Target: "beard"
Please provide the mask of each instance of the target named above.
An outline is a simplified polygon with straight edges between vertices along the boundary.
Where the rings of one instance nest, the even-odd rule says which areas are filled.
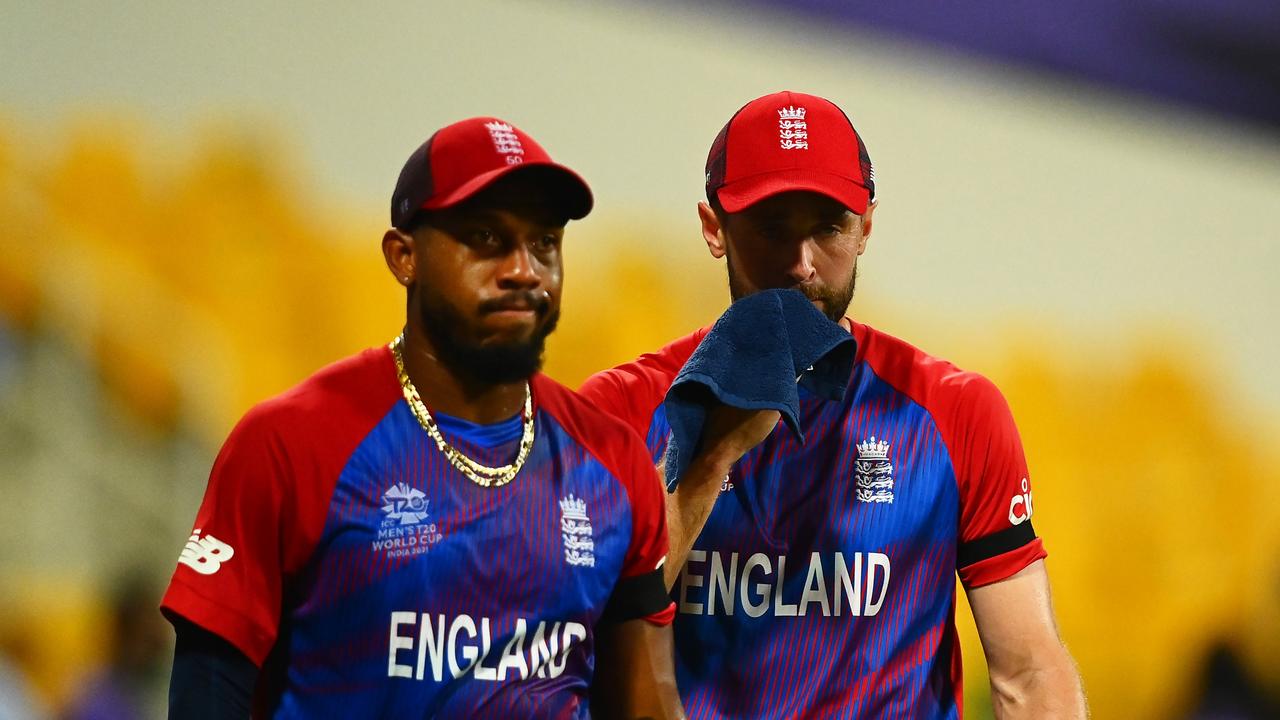
[[[835,288],[823,285],[797,285],[792,287],[801,292],[812,302],[820,300],[822,313],[833,322],[839,322],[845,315],[854,297],[857,277],[856,262],[847,283],[843,287]],[[760,290],[751,288],[735,269],[731,253],[726,249],[726,266],[731,297],[734,301]]]
[[[424,332],[442,363],[454,374],[489,384],[499,384],[526,380],[541,369],[546,339],[554,330],[559,318],[559,309],[551,310],[549,301],[545,296],[536,297],[531,293],[523,299],[534,308],[539,322],[529,337],[523,340],[492,343],[481,343],[473,338],[465,316],[457,307],[444,298],[423,288],[420,312]],[[487,301],[479,306],[481,314],[497,309],[501,301]]]

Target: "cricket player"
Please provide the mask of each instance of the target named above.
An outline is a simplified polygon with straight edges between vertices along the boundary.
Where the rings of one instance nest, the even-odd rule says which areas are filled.
[[[588,718],[683,718],[674,684],[670,624],[674,610],[661,577],[667,544],[662,491],[643,441],[631,430],[539,373],[544,344],[560,313],[563,227],[591,210],[592,197],[585,182],[515,126],[495,118],[472,118],[438,130],[406,162],[392,197],[391,222],[381,244],[387,266],[407,293],[405,330],[390,342],[331,365],[282,395],[255,406],[235,427],[214,464],[206,494],[162,605],[178,634],[171,690],[171,718],[258,717],[284,718]]]
[[[956,574],[968,595],[988,662],[995,710],[1000,718],[1079,718],[1086,712],[1078,674],[1056,631],[1041,541],[1032,527],[1033,493],[1023,449],[1008,406],[993,383],[848,317],[859,258],[866,249],[876,208],[874,175],[866,146],[843,111],[827,99],[783,91],[753,100],[733,115],[712,145],[706,168],[706,201],[697,206],[702,234],[713,257],[725,259],[733,299],[767,288],[796,288],[854,337],[858,351],[842,402],[826,400],[799,388],[803,446],[790,432],[770,432],[779,414],[721,408],[713,412],[701,452],[667,501],[672,546],[666,574],[678,608],[675,622],[677,683],[690,718],[957,718],[963,710],[960,651],[954,622]],[[706,333],[705,329],[588,380],[581,392],[596,405],[617,415],[646,437],[655,463],[662,457],[670,429],[661,403],[670,383]]]

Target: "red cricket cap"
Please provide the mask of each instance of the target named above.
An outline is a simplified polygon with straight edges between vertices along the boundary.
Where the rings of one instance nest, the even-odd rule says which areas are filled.
[[[706,188],[708,199],[715,197],[726,212],[735,213],[771,196],[794,190],[813,191],[834,199],[855,213],[862,214],[875,198],[874,171],[864,143],[845,113],[831,101],[813,95],[784,91],[756,98],[738,110],[713,142],[706,165]]]
[[[587,184],[577,173],[553,161],[547,152],[532,138],[514,125],[493,117],[476,117],[457,122],[440,129],[410,155],[399,176],[391,201],[391,222],[394,227],[405,229],[420,209],[435,210],[450,207],[466,200],[501,178],[513,173],[537,173],[568,219],[582,219],[592,210],[593,197]]]

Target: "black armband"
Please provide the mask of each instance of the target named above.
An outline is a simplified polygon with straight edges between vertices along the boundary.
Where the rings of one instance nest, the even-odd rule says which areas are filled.
[[[1027,521],[959,545],[957,549],[957,568],[963,568],[993,557],[1015,550],[1028,544],[1035,540],[1036,536],[1031,521]]]
[[[662,568],[660,567],[651,572],[623,579],[617,583],[604,611],[601,621],[615,623],[644,618],[662,613],[672,604],[665,586]]]

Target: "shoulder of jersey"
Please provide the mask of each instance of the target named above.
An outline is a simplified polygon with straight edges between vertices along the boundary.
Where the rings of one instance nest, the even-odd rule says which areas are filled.
[[[643,451],[644,445],[639,435],[622,420],[597,407],[585,398],[546,375],[538,372],[531,381],[538,407],[548,412],[564,429],[567,433],[616,474],[624,469],[634,454]]]
[[[647,366],[668,376],[667,381],[673,380],[687,361],[710,331],[712,326],[707,326],[669,343],[653,353],[646,354],[637,359],[636,364]]]
[[[635,392],[656,394],[656,403],[661,401],[671,383],[712,327],[708,326],[671,342],[654,352],[643,354],[634,360],[600,372],[594,375],[585,382],[582,389],[585,394],[596,383],[612,381]]]
[[[950,362],[933,356],[905,341],[860,323],[852,322],[853,333],[858,345],[858,361],[867,363],[878,377],[918,404],[930,410],[952,409],[964,398],[985,398],[993,393],[998,396],[999,392],[991,381],[979,373],[962,369]]]
[[[269,428],[281,435],[294,435],[329,429],[362,426],[371,429],[402,396],[390,351],[384,347],[374,347],[330,364],[283,393],[258,403],[246,414],[242,423]]]

